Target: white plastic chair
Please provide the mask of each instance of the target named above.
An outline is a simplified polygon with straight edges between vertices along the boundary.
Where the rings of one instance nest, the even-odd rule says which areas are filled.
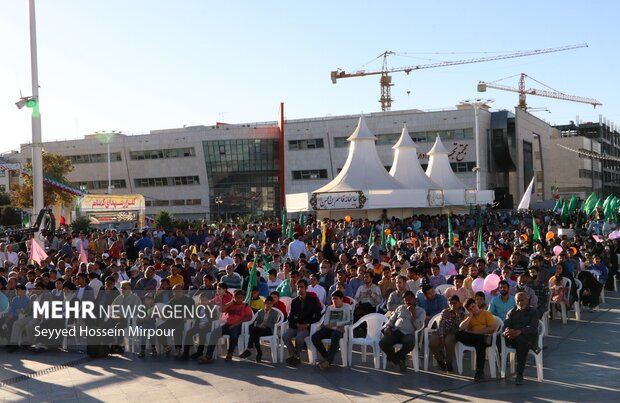
[[[537,381],[543,381],[543,339],[545,332],[545,323],[540,320],[538,328],[538,346],[541,351],[537,354],[531,350],[528,352],[534,356],[537,370]],[[513,348],[506,345],[505,339],[502,335],[501,342],[501,362],[500,366],[501,370],[501,377],[506,378],[506,368],[508,356],[510,354],[510,368],[511,372],[515,372],[516,350]]]
[[[291,310],[292,298],[290,297],[280,297],[280,301],[283,302],[286,307],[288,313],[290,314]]]
[[[284,317],[283,313],[277,308],[272,308],[277,312],[278,316],[276,324],[273,334],[269,336],[264,336],[260,337],[259,342],[263,342],[269,346],[271,352],[272,362],[274,364],[278,362],[278,343],[280,335],[279,332],[280,327],[277,325],[283,323]],[[258,315],[256,313],[250,321],[245,322],[242,324],[243,328],[242,333],[244,348],[246,348],[249,342],[250,332],[250,325],[254,324]]]
[[[581,292],[583,286],[580,280],[576,279],[575,278],[577,300],[576,298],[575,302],[574,300],[573,307],[575,315],[575,318],[578,322],[580,319],[580,306],[581,308],[580,301],[580,290]]]
[[[561,315],[562,323],[566,325],[568,317],[567,314],[567,307],[565,303],[561,302],[557,303],[553,302],[551,302],[551,306],[552,308],[554,304],[559,306],[561,311]],[[562,285],[566,290],[567,295],[570,300],[571,290],[571,281],[567,278],[563,278],[562,281]],[[579,316],[577,316],[577,310],[576,313],[576,320],[579,320],[580,316],[580,310],[579,312]],[[578,301],[577,304],[578,306]]]
[[[349,344],[347,348],[348,352],[348,357],[347,361],[350,366],[352,363],[352,350],[354,345],[359,345],[362,349],[362,362],[365,362],[366,358],[366,351],[367,347],[371,347],[373,351],[374,365],[377,370],[380,366],[380,351],[379,342],[381,338],[381,330],[388,321],[384,314],[372,313],[359,319],[359,320],[349,327],[348,332],[348,336]],[[354,329],[361,325],[363,323],[367,323],[367,333],[365,338],[355,338],[353,334]]]
[[[414,372],[419,372],[419,367],[420,345],[420,333],[426,329],[422,328],[417,330],[414,334],[415,338],[415,342],[413,350],[407,356],[411,356]],[[382,368],[385,370],[387,366],[387,356],[382,350],[381,354],[382,360]],[[394,347],[396,351],[401,348],[402,348],[403,344],[396,344],[392,347]]]
[[[443,295],[444,295],[446,290],[452,287],[452,285],[448,284],[442,284],[435,287],[436,294],[437,293]]]
[[[489,364],[491,377],[497,377],[497,368],[499,364],[499,358],[497,348],[497,336],[501,333],[503,326],[503,322],[499,317],[494,316],[498,326],[495,332],[491,336],[492,338],[491,345],[486,348],[486,357]],[[464,353],[467,351],[471,352],[471,364],[472,370],[475,370],[476,356],[476,352],[474,347],[465,345],[461,342],[457,342],[455,348],[457,364],[457,369],[459,374],[462,374],[463,370],[463,361]]]
[[[426,371],[428,370],[430,355],[430,334],[436,332],[441,318],[441,313],[438,313],[431,318],[427,325],[424,329],[424,370]]]
[[[308,354],[309,362],[312,366],[318,361],[319,357],[318,353],[311,339],[312,335],[319,330],[321,325],[323,322],[322,320],[312,324],[310,329],[310,334],[305,340],[308,350]],[[342,364],[343,368],[347,366],[347,351],[349,330],[349,326],[347,325],[344,330],[345,330],[343,336],[339,342]],[[329,345],[331,344],[331,339],[322,339],[321,341],[325,344],[327,344],[326,348],[329,349]]]

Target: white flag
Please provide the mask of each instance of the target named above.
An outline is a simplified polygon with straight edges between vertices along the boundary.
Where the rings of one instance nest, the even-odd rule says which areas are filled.
[[[518,206],[517,210],[525,209],[529,209],[530,207],[531,197],[533,189],[534,183],[535,178],[533,177],[522,198]]]

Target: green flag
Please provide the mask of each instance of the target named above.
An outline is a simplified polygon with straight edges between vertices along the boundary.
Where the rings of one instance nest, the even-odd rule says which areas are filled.
[[[532,217],[533,223],[533,239],[534,241],[539,240],[541,239],[539,230],[538,226],[536,222],[536,218],[534,216]]]
[[[302,230],[303,231],[305,227],[305,214],[301,214],[300,221],[300,226]]]
[[[385,251],[386,249],[387,251],[387,243],[385,229],[385,224],[382,224],[381,237],[381,249]]]
[[[452,246],[453,246],[453,238],[454,238],[452,225],[451,220],[451,215],[449,211],[448,214],[448,231],[449,245]]]
[[[605,209],[606,209],[610,202],[611,202],[612,198],[611,194],[610,196],[609,194],[605,199],[602,206],[604,210]]]
[[[397,242],[394,236],[391,234],[388,238],[388,242],[391,247],[394,248],[396,246]]]
[[[294,223],[292,220],[289,224],[288,237],[290,240],[294,240],[293,235],[295,231],[294,228]]]
[[[479,258],[482,258],[484,255],[483,239],[482,230],[482,226],[478,227],[478,231],[477,250],[477,254]]]
[[[568,204],[568,213],[571,214],[576,210],[578,204],[578,200],[577,199],[574,195],[572,195],[569,203]]]
[[[603,206],[603,201],[600,199],[598,199],[598,200],[594,206],[593,210],[591,211],[593,211],[597,208],[602,208]]]
[[[253,264],[250,272],[247,286],[246,291],[245,304],[249,304],[251,300],[251,292],[253,287],[258,285],[257,280],[257,262],[259,257],[258,254],[257,254],[253,262]]]
[[[592,203],[596,203],[597,198],[595,192],[593,192],[585,201],[582,207],[582,211],[586,213],[586,214],[590,214],[591,205]]]
[[[368,246],[369,248],[373,245],[374,241],[374,223],[371,228],[371,230],[368,241]]]
[[[561,219],[562,221],[566,221],[568,218],[568,205],[563,199],[561,208],[562,210],[561,215]]]
[[[559,198],[556,203],[553,209],[554,212],[562,208],[563,199],[561,198]]]
[[[288,221],[286,208],[284,206],[282,213],[282,239],[286,239],[288,237],[287,234],[287,221]]]

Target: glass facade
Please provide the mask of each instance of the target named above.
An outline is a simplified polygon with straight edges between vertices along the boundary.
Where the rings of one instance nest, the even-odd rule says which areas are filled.
[[[203,142],[206,167],[209,182],[210,210],[213,218],[225,218],[235,216],[278,216],[280,208],[280,183],[279,179],[280,167],[279,140],[275,139],[241,139],[237,140],[215,140]]]

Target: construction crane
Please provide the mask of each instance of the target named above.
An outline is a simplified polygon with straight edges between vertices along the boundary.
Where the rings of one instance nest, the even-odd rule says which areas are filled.
[[[515,88],[495,83],[508,78],[516,77],[513,76],[491,82],[479,81],[477,88],[478,92],[486,92],[487,88],[502,90],[519,93],[519,102],[517,107],[524,110],[528,110],[526,99],[526,94],[533,95],[542,96],[557,99],[570,101],[590,104],[594,106],[594,107],[602,105],[599,101],[595,99],[565,94],[555,90],[529,76],[524,73],[520,73],[519,87]],[[551,91],[536,89],[525,89],[525,80],[526,76],[542,85],[553,90]]]
[[[379,101],[381,104],[382,111],[389,111],[393,100],[391,97],[391,73],[400,72],[404,72],[407,74],[414,70],[442,67],[446,67],[465,64],[477,63],[521,57],[557,52],[575,49],[579,48],[588,47],[586,42],[581,44],[571,45],[562,47],[525,51],[494,56],[459,60],[442,62],[395,68],[388,68],[387,60],[389,55],[394,55],[397,53],[390,51],[386,51],[376,58],[383,57],[382,69],[379,71],[372,71],[360,70],[350,73],[340,69],[331,72],[331,82],[336,85],[338,79],[374,75],[381,75],[380,79],[381,95]]]

